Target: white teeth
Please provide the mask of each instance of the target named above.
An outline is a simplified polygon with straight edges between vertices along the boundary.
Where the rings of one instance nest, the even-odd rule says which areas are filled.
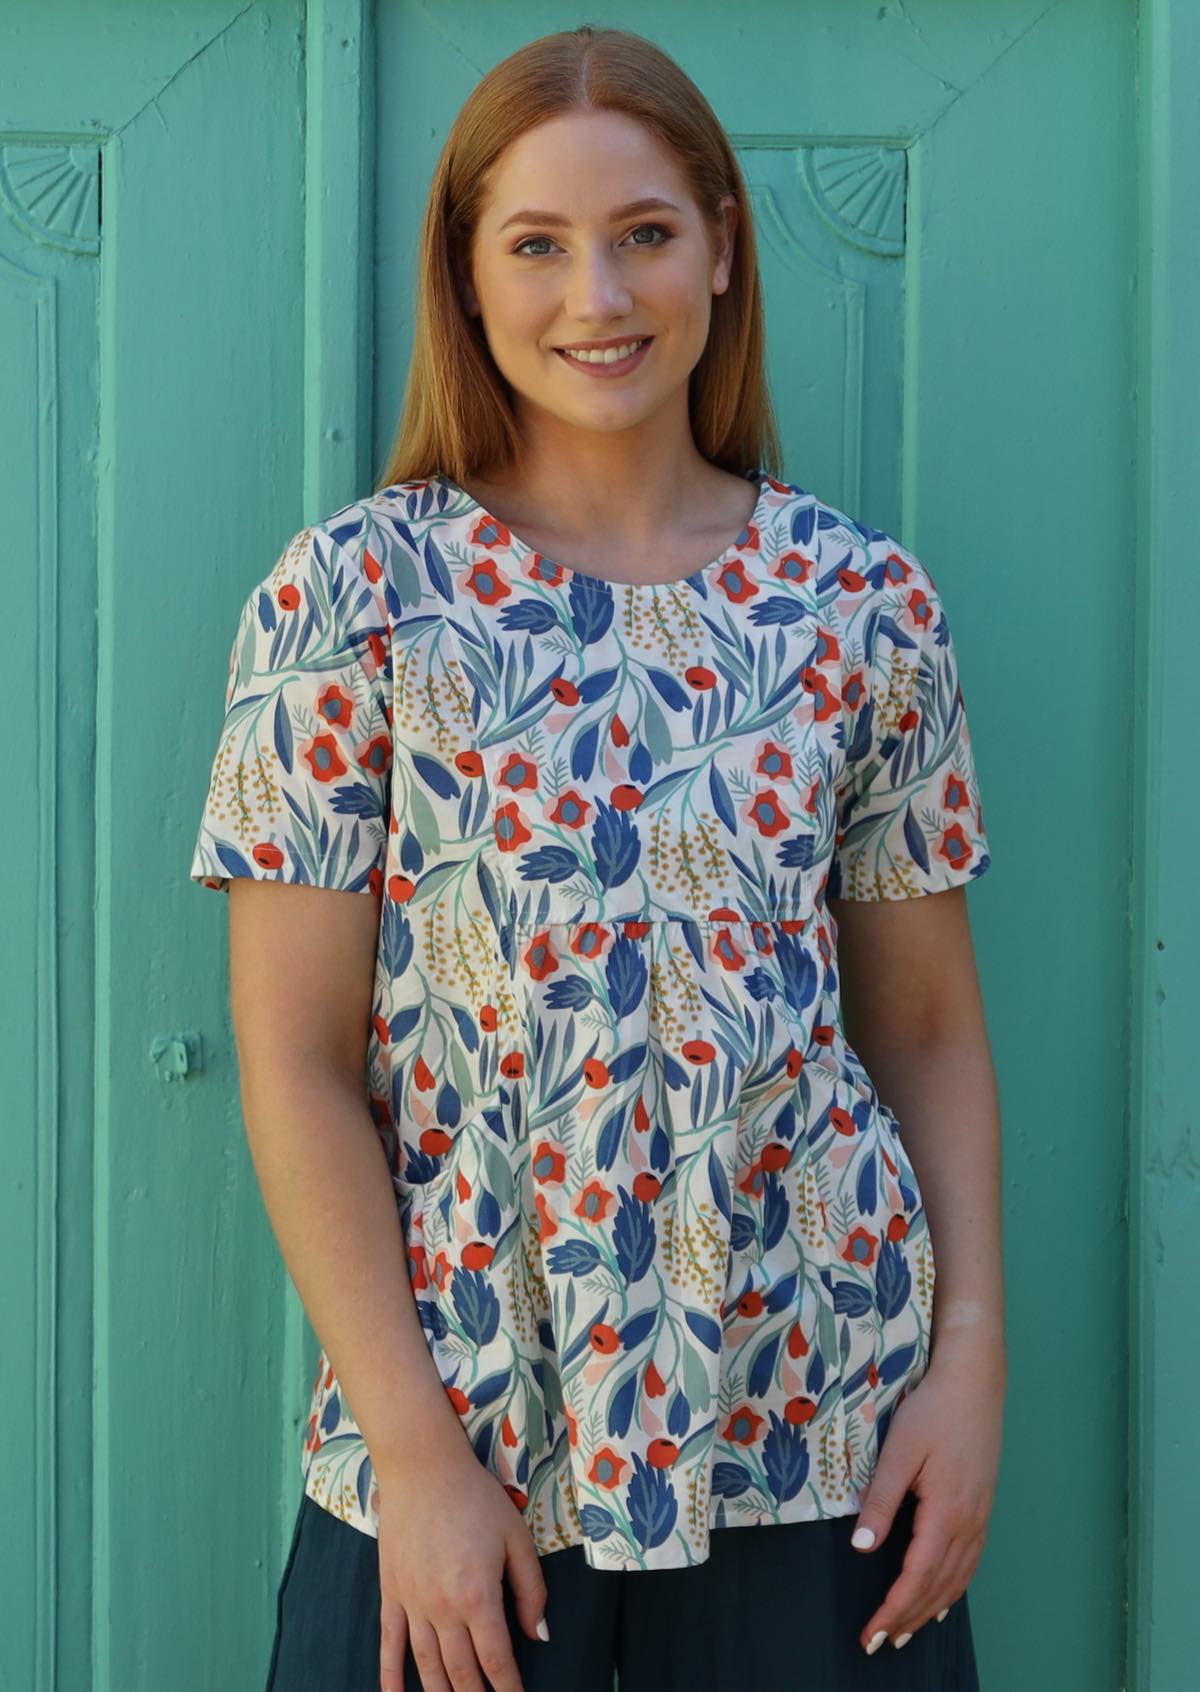
[[[604,349],[593,349],[578,351],[567,349],[562,349],[568,356],[581,362],[604,363],[613,363],[629,356],[644,344],[648,337],[619,347]]]

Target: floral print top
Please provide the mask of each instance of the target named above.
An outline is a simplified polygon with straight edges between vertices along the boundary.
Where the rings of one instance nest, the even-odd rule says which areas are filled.
[[[390,1168],[410,1279],[430,1353],[474,1450],[523,1512],[540,1553],[581,1543],[593,1568],[643,1570],[703,1563],[713,1529],[855,1514],[897,1403],[927,1369],[935,1266],[922,1198],[896,1119],[840,1030],[837,926],[827,899],[904,899],[970,883],[990,860],[947,612],[929,572],[909,550],[800,489],[756,470],[754,517],[727,552],[677,583],[619,585],[541,556],[444,475],[392,485],[297,533],[243,606],[191,878],[214,889],[242,876],[360,892],[381,905],[365,1095]],[[304,1490],[325,1508],[377,1538],[378,1492],[365,1442],[323,1350],[303,1442]]]

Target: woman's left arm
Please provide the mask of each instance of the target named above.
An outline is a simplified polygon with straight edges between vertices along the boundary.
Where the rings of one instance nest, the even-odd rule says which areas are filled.
[[[1004,1330],[999,1103],[969,925],[965,889],[961,886],[908,899],[872,901],[828,900],[836,924],[845,1034],[886,1104],[894,1111],[921,1190],[934,1250],[935,1268],[930,1360],[926,1373],[894,1412],[858,1521],[881,1544],[907,1491],[918,1495],[913,1538],[900,1575],[862,1632],[864,1646],[890,1635],[897,1644],[965,1592],[982,1552],[998,1472],[1007,1366]]]

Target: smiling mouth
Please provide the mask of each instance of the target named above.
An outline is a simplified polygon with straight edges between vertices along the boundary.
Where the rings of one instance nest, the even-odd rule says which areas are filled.
[[[641,357],[647,347],[651,344],[653,337],[648,336],[635,339],[610,348],[573,350],[559,347],[554,349],[558,356],[585,369],[598,370],[611,370],[630,366]]]

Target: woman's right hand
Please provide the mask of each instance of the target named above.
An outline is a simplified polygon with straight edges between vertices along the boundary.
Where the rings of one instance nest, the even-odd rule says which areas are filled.
[[[405,1692],[406,1645],[410,1645],[426,1692],[486,1692],[481,1672],[496,1692],[523,1692],[505,1612],[503,1582],[507,1573],[519,1623],[536,1640],[546,1604],[546,1587],[534,1541],[523,1516],[502,1485],[464,1440],[449,1450],[441,1447],[423,1456],[423,1466],[407,1465],[399,1472],[375,1470],[379,1489],[379,1568],[381,1595],[380,1692]]]

